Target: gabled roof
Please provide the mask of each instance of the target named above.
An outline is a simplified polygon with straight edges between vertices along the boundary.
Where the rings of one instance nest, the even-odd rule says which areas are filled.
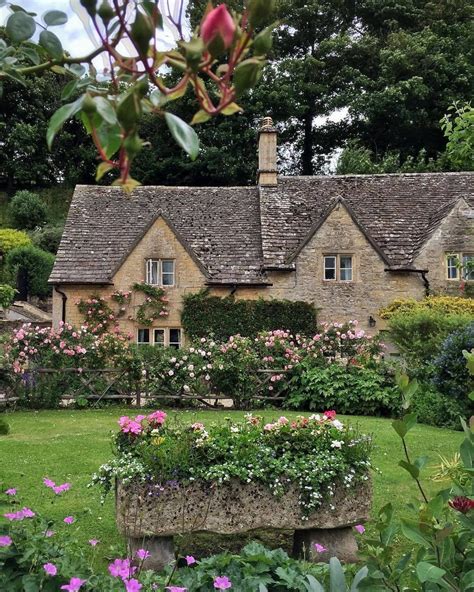
[[[110,283],[118,267],[160,214],[205,273],[207,284],[266,284],[265,269],[292,270],[294,258],[317,231],[337,203],[343,203],[356,224],[382,258],[389,269],[412,269],[414,255],[461,197],[474,209],[474,173],[428,173],[421,174],[362,175],[306,177],[280,177],[276,187],[226,187],[222,188],[162,187],[139,187],[129,197],[118,187],[78,186],[74,194],[64,233],[50,281],[54,283]]]

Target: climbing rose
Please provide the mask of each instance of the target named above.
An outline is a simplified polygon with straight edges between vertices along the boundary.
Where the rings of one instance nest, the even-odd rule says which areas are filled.
[[[219,576],[214,579],[214,588],[219,590],[223,590],[228,589],[232,587],[232,584],[230,580],[227,576]]]
[[[236,27],[234,22],[225,4],[221,4],[206,15],[201,26],[201,36],[205,44],[208,45],[217,37],[221,38],[226,49],[232,44]]]
[[[0,536],[0,547],[6,547],[11,545],[13,541],[12,542],[12,538],[7,535],[3,536]]]
[[[468,498],[464,496],[457,496],[449,501],[449,505],[454,509],[464,514],[468,513],[469,511],[474,509],[474,500]]]
[[[57,574],[57,569],[55,565],[51,563],[47,563],[43,565],[44,571],[45,571],[47,575],[54,576]]]
[[[72,577],[70,580],[69,584],[64,585],[59,589],[64,590],[68,592],[78,592],[82,586],[86,581],[76,577]]]

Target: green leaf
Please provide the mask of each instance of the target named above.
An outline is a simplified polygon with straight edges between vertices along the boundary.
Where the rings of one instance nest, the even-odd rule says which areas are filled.
[[[194,129],[174,114],[166,113],[165,118],[166,122],[171,133],[176,142],[189,154],[191,160],[195,160],[198,156],[200,147],[198,137]]]
[[[419,562],[416,567],[416,571],[418,578],[421,583],[430,582],[437,582],[446,574],[445,570],[431,564],[427,562]]]
[[[232,115],[238,112],[242,112],[244,110],[238,104],[234,103],[231,103],[221,111],[222,114],[228,116]]]
[[[13,80],[24,86],[26,86],[26,82],[25,78],[12,68],[4,68],[3,73],[4,75]]]
[[[474,452],[474,445],[471,440],[466,438],[461,444],[460,449],[460,453],[461,459],[465,468],[473,468]]]
[[[365,565],[357,572],[352,583],[350,590],[350,592],[358,592],[360,582],[367,577],[368,573],[368,569]]]
[[[46,136],[48,148],[51,150],[52,144],[57,133],[63,127],[64,123],[75,115],[81,108],[83,100],[83,97],[81,97],[73,103],[66,104],[55,112],[51,118],[48,127]]]
[[[117,124],[117,117],[114,109],[111,104],[106,98],[99,96],[94,97],[94,101],[97,107],[97,111],[101,116],[108,124],[113,125]]]
[[[106,173],[114,168],[115,167],[111,164],[106,162],[101,162],[98,166],[96,172],[96,178],[95,176],[96,181],[99,181]]]
[[[11,15],[7,20],[6,29],[7,34],[12,41],[17,42],[21,42],[30,38],[34,35],[36,28],[36,23],[32,17],[24,12],[20,11]]]
[[[398,462],[399,466],[403,468],[416,480],[419,476],[419,469],[413,464],[409,463],[404,460],[402,460]]]
[[[76,90],[78,86],[79,80],[75,79],[70,81],[66,84],[62,90],[61,94],[61,98],[62,100],[66,100],[70,98],[74,93]]]
[[[211,115],[206,112],[205,110],[201,109],[194,115],[192,121],[191,120],[191,125],[195,125],[197,124],[206,122],[211,119]]]
[[[40,58],[37,51],[31,47],[23,47],[21,50],[22,52],[32,64],[37,65],[40,63]]]
[[[255,55],[265,55],[271,50],[273,42],[273,31],[276,25],[276,23],[266,28],[259,33],[255,38],[253,42],[253,49]]]
[[[418,526],[413,523],[409,523],[408,521],[402,520],[401,523],[401,529],[404,536],[410,540],[425,547],[431,547],[431,542],[423,535]]]
[[[47,52],[52,58],[57,59],[61,59],[63,55],[63,50],[61,42],[57,36],[53,33],[47,30],[41,32],[39,39],[39,43]]]
[[[65,67],[68,71],[72,73],[74,76],[79,77],[83,76],[86,70],[85,67],[80,64],[67,64]]]
[[[256,85],[262,74],[263,62],[256,58],[251,58],[246,60],[245,60],[238,65],[234,72],[233,82],[238,96],[242,95],[246,91],[252,88]]]
[[[49,10],[43,14],[43,20],[47,26],[58,26],[67,23],[68,19],[67,14],[61,11],[57,10]]]
[[[309,574],[307,576],[306,574],[307,584],[305,581],[304,583],[307,592],[324,592],[324,590],[323,586],[319,583],[313,575]]]
[[[464,574],[461,580],[462,588],[464,591],[469,590],[473,590],[474,588],[474,569],[473,569]]]
[[[344,573],[342,566],[340,562],[336,557],[332,557],[329,562],[330,584],[330,592],[340,592],[346,590],[346,583]]]
[[[412,413],[404,416],[401,420],[395,420],[392,422],[392,426],[398,435],[402,438],[404,438],[410,429],[411,429],[415,426],[417,422],[417,418],[416,414]]]

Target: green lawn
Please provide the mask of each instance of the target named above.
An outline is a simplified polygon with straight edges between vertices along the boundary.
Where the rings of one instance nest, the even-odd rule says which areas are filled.
[[[0,436],[0,488],[17,487],[23,504],[46,513],[59,521],[66,515],[74,515],[77,519],[78,538],[84,542],[91,538],[100,539],[103,556],[111,553],[110,546],[121,546],[122,542],[115,528],[112,495],[102,507],[97,490],[87,488],[90,476],[111,455],[110,438],[111,431],[116,429],[118,417],[125,414],[134,414],[136,410],[112,408],[103,410],[71,410],[28,412],[13,412],[6,416],[11,426],[11,433],[7,436]],[[373,461],[378,470],[373,476],[374,488],[374,511],[389,501],[402,508],[405,503],[417,497],[417,493],[408,475],[396,465],[402,454],[400,442],[390,424],[390,420],[364,417],[349,417],[344,419],[360,426],[363,432],[373,434],[375,445]],[[423,454],[429,455],[432,464],[438,463],[438,454],[449,455],[456,450],[462,438],[462,433],[418,425],[407,437],[414,457]],[[233,548],[242,543],[242,539],[218,537],[193,537],[182,542],[186,550],[201,554],[219,551],[228,544]],[[228,411],[169,411],[170,416],[176,414],[185,422],[200,421],[204,422],[221,421],[226,417],[241,418],[244,412]],[[41,484],[45,475],[57,482],[71,481],[73,489],[61,498],[56,498],[51,506],[52,493]],[[281,411],[267,411],[258,412],[270,420],[279,416]],[[288,546],[289,538],[282,535],[277,541],[284,546]],[[428,488],[436,488],[437,484],[427,482]],[[270,542],[263,537],[264,542],[276,543],[274,534]],[[61,521],[56,528],[66,528]],[[290,418],[297,413],[285,413]]]

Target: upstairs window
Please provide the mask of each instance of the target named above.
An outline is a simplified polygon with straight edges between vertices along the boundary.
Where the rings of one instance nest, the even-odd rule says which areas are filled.
[[[328,255],[324,256],[324,281],[336,281],[347,282],[353,280],[353,259],[351,255]]]
[[[170,259],[150,259],[146,261],[146,283],[154,286],[165,287],[171,287],[175,285],[175,261]]]
[[[474,281],[474,254],[463,254],[463,279],[470,281]]]
[[[474,253],[448,253],[446,256],[446,264],[447,280],[459,280],[474,281]]]
[[[459,279],[459,261],[458,256],[450,253],[447,257],[447,279],[451,280],[455,280]]]

